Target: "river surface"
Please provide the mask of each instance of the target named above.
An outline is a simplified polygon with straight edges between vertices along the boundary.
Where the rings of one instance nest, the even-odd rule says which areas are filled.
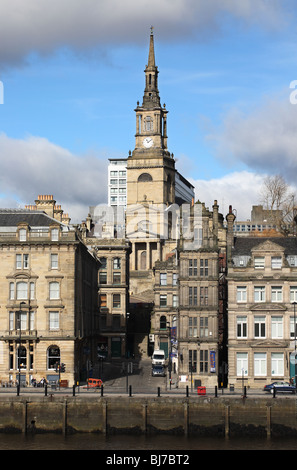
[[[112,456],[115,451],[134,451],[134,453],[138,451],[171,451],[174,453],[190,451],[209,450],[297,450],[297,438],[281,438],[275,439],[259,438],[232,438],[169,436],[164,435],[152,436],[146,436],[140,435],[132,436],[126,435],[104,436],[100,434],[76,434],[67,436],[54,434],[37,434],[33,435],[15,434],[0,434],[0,450],[49,450],[75,450],[79,451],[86,450],[97,450],[105,451],[105,456],[110,452]]]

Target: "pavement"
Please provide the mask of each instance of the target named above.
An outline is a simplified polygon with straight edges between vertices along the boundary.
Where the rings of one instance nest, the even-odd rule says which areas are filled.
[[[166,377],[153,377],[151,371],[152,371],[151,360],[149,359],[132,359],[125,362],[121,359],[106,361],[100,364],[100,370],[93,370],[93,378],[101,378],[103,382],[103,393],[105,397],[110,394],[121,395],[129,394],[136,395],[151,395],[172,396],[186,396],[187,391],[185,387],[178,388],[178,374],[172,373],[171,387],[169,381],[169,374],[166,367]],[[238,386],[232,391],[228,388],[215,390],[215,387],[206,387],[206,396],[211,397],[219,396],[238,397],[243,398],[243,392],[242,387]],[[79,386],[75,390],[75,395],[87,393],[94,396],[98,396],[100,389],[86,389],[86,382],[80,382]],[[263,388],[256,390],[246,388],[247,397],[252,397],[273,398],[273,394],[263,392]],[[62,394],[69,396],[73,394],[73,387],[56,389],[49,386],[47,388],[47,395]],[[20,395],[39,394],[44,395],[46,390],[42,388],[26,387],[21,387],[20,391]],[[7,388],[0,388],[0,396],[7,395],[16,395],[16,387],[11,387]],[[198,396],[197,390],[189,385],[188,390],[189,396]],[[296,400],[296,395],[290,394],[277,394],[277,398],[284,397],[294,397]]]

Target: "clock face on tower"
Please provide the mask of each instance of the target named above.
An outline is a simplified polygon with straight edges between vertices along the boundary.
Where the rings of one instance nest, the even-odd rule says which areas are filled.
[[[153,141],[151,137],[145,137],[143,141],[143,143],[144,147],[149,148],[153,145]]]

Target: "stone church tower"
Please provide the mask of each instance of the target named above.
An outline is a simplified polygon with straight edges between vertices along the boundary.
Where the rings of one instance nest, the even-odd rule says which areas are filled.
[[[148,291],[153,292],[152,270],[156,261],[161,260],[176,247],[176,240],[171,243],[168,239],[168,209],[175,201],[175,161],[172,154],[167,149],[167,111],[165,105],[161,105],[158,87],[158,69],[155,63],[154,40],[153,32],[151,30],[148,61],[145,70],[145,86],[142,104],[137,103],[136,111],[136,125],[135,148],[128,158],[127,163],[127,199],[126,222],[126,236],[132,242],[132,253],[130,257],[130,289],[133,294]]]

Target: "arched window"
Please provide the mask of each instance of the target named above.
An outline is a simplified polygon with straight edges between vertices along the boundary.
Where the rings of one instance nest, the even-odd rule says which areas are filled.
[[[28,283],[26,282],[17,282],[16,287],[16,296],[17,300],[21,300],[29,298],[28,297]]]
[[[60,349],[59,347],[55,345],[52,345],[48,348],[47,353],[47,369],[55,369],[57,365],[61,364],[60,363]]]
[[[59,282],[50,282],[49,285],[49,298],[52,299],[60,299],[60,286]]]
[[[143,173],[139,176],[138,181],[139,182],[151,182],[153,181],[152,176],[148,173]]]
[[[144,118],[144,130],[147,131],[152,131],[153,129],[153,119],[149,116],[148,116]]]

